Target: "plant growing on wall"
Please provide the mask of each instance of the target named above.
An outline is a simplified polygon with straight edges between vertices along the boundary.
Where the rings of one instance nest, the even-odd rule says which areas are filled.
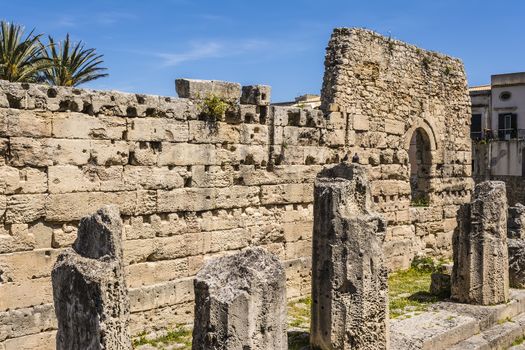
[[[201,109],[201,113],[209,117],[212,117],[216,119],[221,119],[228,109],[230,108],[231,104],[217,96],[213,95],[209,95],[202,100]]]
[[[103,55],[97,55],[94,48],[86,49],[81,41],[77,43],[72,43],[68,33],[62,42],[57,42],[49,35],[49,44],[47,48],[44,52],[44,56],[51,61],[52,65],[42,71],[42,80],[52,85],[67,86],[74,86],[104,77],[109,75],[103,72],[108,69],[101,67]]]
[[[33,29],[24,39],[24,28],[17,24],[0,21],[0,79],[7,80],[13,82],[34,82],[38,80],[38,73],[50,65],[49,59],[43,55],[44,49],[39,40],[42,34],[35,35]]]

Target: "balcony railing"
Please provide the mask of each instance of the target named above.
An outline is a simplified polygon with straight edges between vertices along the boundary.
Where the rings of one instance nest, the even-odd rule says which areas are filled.
[[[472,140],[477,141],[487,141],[485,142],[494,141],[522,140],[525,140],[525,129],[502,129],[496,130],[486,129],[482,131],[477,131],[475,132],[471,131],[470,136]]]

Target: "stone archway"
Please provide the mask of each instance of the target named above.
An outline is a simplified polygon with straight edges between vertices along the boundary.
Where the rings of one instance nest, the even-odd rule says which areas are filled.
[[[429,194],[431,178],[432,158],[432,152],[433,148],[432,143],[432,139],[424,128],[418,127],[412,132],[408,149],[409,159],[410,184],[411,190],[411,202],[413,205],[426,206],[430,204],[430,198]]]

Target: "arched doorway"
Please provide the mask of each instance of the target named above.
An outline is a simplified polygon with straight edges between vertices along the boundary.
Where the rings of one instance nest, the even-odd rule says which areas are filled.
[[[429,205],[430,195],[429,197],[430,181],[430,175],[432,164],[431,145],[429,136],[423,128],[416,128],[413,133],[410,141],[409,154],[410,179],[411,191],[411,204],[417,206],[425,206]]]

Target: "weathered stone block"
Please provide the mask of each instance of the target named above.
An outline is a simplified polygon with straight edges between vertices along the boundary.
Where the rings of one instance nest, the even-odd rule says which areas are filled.
[[[249,86],[242,86],[242,93],[240,101],[241,104],[249,104],[263,106],[269,105],[271,100],[271,87],[267,85],[251,85]]]
[[[241,85],[237,83],[227,82],[223,81],[207,80],[183,79],[176,79],[175,84],[177,93],[180,98],[201,99],[209,97],[216,97],[227,100],[238,100],[241,95]]]
[[[461,302],[486,305],[505,303],[509,297],[509,266],[507,244],[507,204],[505,183],[497,181],[485,181],[475,186],[474,199],[470,205],[464,207],[461,212],[460,223],[453,238],[453,257],[454,261],[452,277],[452,298]]]
[[[508,238],[525,239],[525,206],[519,203],[514,206],[508,208],[507,230],[507,234]]]
[[[195,281],[195,317],[192,350],[219,349],[237,350],[252,349],[282,350],[287,349],[285,273],[283,266],[278,259],[261,248],[252,248],[230,256],[223,257],[209,261],[197,275]]]
[[[122,264],[122,248],[121,244],[122,224],[118,207],[108,206],[99,210],[96,214],[82,219],[79,226],[78,235],[73,247],[59,256],[52,272],[53,291],[55,310],[58,321],[58,331],[56,339],[57,350],[92,349],[113,349],[117,350],[132,349],[129,331],[129,302]]]
[[[365,167],[342,163],[320,172],[315,182],[314,197],[314,217],[312,271],[312,317],[310,341],[313,346],[322,349],[388,349],[389,343],[388,300],[387,269],[383,258],[382,243],[385,237],[386,224],[382,218],[370,210],[372,203]]]
[[[513,238],[509,238],[507,242],[508,246],[509,270],[509,284],[511,288],[525,288],[525,240]]]

